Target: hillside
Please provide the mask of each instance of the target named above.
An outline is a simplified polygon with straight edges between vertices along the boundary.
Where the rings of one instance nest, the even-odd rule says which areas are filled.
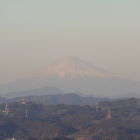
[[[94,140],[102,139],[107,140],[110,138],[115,139],[116,136],[118,140],[130,140],[132,139],[139,140],[140,136],[140,110],[137,105],[137,100],[134,98],[130,98],[132,99],[127,100],[112,102],[105,101],[98,104],[99,107],[97,111],[96,106],[91,106],[85,105],[87,106],[71,105],[47,105],[43,106],[42,104],[37,104],[31,103],[21,104],[21,102],[17,103],[12,103],[8,104],[8,109],[9,115],[5,116],[3,110],[5,110],[5,104],[0,104],[0,120],[1,118],[0,127],[0,138],[2,139],[8,137],[13,137],[17,138],[19,137],[23,137],[27,139],[30,137],[34,137],[37,139],[49,137],[47,138],[51,138],[61,136],[78,139],[84,139],[82,138]],[[110,118],[108,115],[110,109]],[[27,115],[25,112],[27,108]]]

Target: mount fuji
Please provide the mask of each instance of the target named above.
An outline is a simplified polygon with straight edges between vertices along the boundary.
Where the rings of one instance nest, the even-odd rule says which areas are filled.
[[[55,87],[60,89],[66,93],[74,92],[79,91],[85,94],[90,95],[88,94],[104,96],[111,95],[115,95],[133,92],[140,93],[140,82],[135,81],[128,78],[120,74],[116,74],[108,72],[99,68],[80,59],[76,57],[62,57],[57,61],[43,69],[31,75],[20,80],[5,84],[0,86],[0,93],[3,94],[8,92],[23,91],[31,89],[46,87]]]

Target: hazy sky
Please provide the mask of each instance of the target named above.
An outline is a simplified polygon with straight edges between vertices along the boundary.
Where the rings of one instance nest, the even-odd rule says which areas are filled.
[[[0,84],[19,79],[29,75],[45,67],[59,58],[63,56],[76,56],[105,70],[115,73],[120,73],[126,76],[140,81],[140,0],[0,0]]]

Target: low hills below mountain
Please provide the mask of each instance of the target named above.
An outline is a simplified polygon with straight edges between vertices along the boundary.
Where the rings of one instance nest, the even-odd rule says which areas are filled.
[[[82,97],[74,93],[67,93],[69,94],[64,94],[48,95],[37,96],[33,95],[29,96],[25,96],[9,99],[5,99],[7,98],[0,99],[4,102],[2,103],[7,102],[9,103],[14,102],[28,102],[41,103],[45,105],[47,104],[48,105],[64,104],[69,105],[93,105],[99,103],[97,102],[106,101],[110,101],[110,99],[106,98],[100,98],[86,97]]]
[[[3,101],[6,102],[6,99],[7,101],[8,102],[13,101],[11,102],[18,100],[16,101],[21,101],[23,98],[27,100],[25,101],[34,101],[38,103],[53,104],[87,104],[91,105],[94,104],[99,101],[108,100],[126,99],[134,97],[135,98],[140,98],[140,94],[134,93],[123,94],[119,95],[103,97],[104,96],[91,95],[87,95],[77,91],[78,92],[72,93],[65,93],[61,90],[55,87],[45,87],[43,88],[33,89],[25,91],[11,92],[4,94],[0,97],[3,97]],[[69,101],[66,100],[68,99]],[[9,98],[7,99],[5,98]],[[12,99],[13,98],[15,99]]]
[[[120,74],[116,74],[103,70],[76,57],[64,57],[43,69],[29,76],[17,81],[5,84],[0,86],[0,93],[2,94],[10,92],[23,91],[29,90],[31,89],[47,87],[47,86],[51,87],[55,87],[61,90],[65,93],[73,93],[77,91],[81,92],[87,95],[97,95],[102,96],[115,95],[133,92],[138,93],[140,93],[140,82],[132,80]]]
[[[1,102],[5,103],[8,102],[8,103],[15,102],[21,102],[23,101],[28,102],[41,103],[45,105],[47,104],[50,105],[62,104],[71,105],[93,105],[99,103],[97,102],[106,101],[113,101],[120,99],[127,99],[132,97],[139,98],[140,96],[140,94],[132,93],[119,95],[107,97],[103,97],[94,95],[86,95],[80,92],[72,93],[67,93],[67,94],[57,88],[53,87],[44,87],[46,88],[34,89],[25,91],[13,92],[12,92],[5,94],[4,93],[2,99],[1,97]]]
[[[140,140],[140,111],[139,107],[137,103],[137,99],[133,98],[127,100],[121,100],[113,102],[107,101],[100,102],[98,105],[98,111],[96,106],[92,106],[86,105],[82,106],[78,105],[66,105],[62,104],[56,105],[48,105],[38,104],[27,102],[24,105],[20,102],[8,103],[8,115],[5,115],[5,104],[0,104],[0,140],[4,140],[2,139],[7,138],[13,137],[16,138],[23,138],[26,140],[32,140],[29,138],[34,137],[34,140],[37,140],[45,138],[63,137],[79,139],[85,139],[83,138],[94,140],[102,139],[106,140],[110,139],[114,139],[125,140],[133,140],[131,139]],[[28,112],[26,115],[26,109]]]

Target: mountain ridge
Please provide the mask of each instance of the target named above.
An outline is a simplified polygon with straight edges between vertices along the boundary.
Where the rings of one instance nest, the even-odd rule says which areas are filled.
[[[55,87],[42,87],[44,88],[32,89],[25,91],[10,92],[9,92],[5,94],[3,94],[3,97],[8,98],[13,98],[25,96],[36,96],[51,95],[55,95],[53,94],[57,95],[58,94],[63,94],[61,95],[66,94],[64,92],[59,89]]]
[[[3,98],[3,101],[8,102],[23,102],[23,98],[24,100],[24,102],[29,102],[40,103],[48,105],[60,104],[73,105],[93,105],[101,101],[111,101],[110,99],[106,98],[100,98],[86,97],[82,97],[77,94],[73,93],[69,93],[65,94],[54,94],[38,95],[40,96],[33,94],[35,95],[22,95],[21,97],[17,97],[10,99]]]
[[[87,76],[92,76],[98,78],[110,78],[117,77],[127,79],[127,78],[119,74],[114,74],[110,72],[108,72],[97,67],[84,61],[79,59],[80,58],[74,57],[66,57],[66,56],[61,58],[55,62],[49,65],[43,69],[30,76],[25,78],[25,80],[26,80],[33,77],[39,77],[38,81],[39,80],[40,81],[44,79],[45,79],[45,77],[52,75],[58,76],[59,79],[62,79],[67,77],[70,76],[69,78],[73,79],[74,78],[80,76],[82,77]]]
[[[140,93],[140,82],[135,81],[128,78],[119,74],[110,73],[84,61],[76,57],[62,57],[57,61],[49,65],[45,68],[35,73],[20,80],[0,86],[0,92],[1,94],[9,92],[21,91],[22,90],[23,91],[36,88],[41,88],[46,87],[46,86],[59,88],[61,90],[66,93],[72,93],[78,91],[88,95],[90,94],[93,95],[97,95],[104,96],[122,94],[133,92]]]

